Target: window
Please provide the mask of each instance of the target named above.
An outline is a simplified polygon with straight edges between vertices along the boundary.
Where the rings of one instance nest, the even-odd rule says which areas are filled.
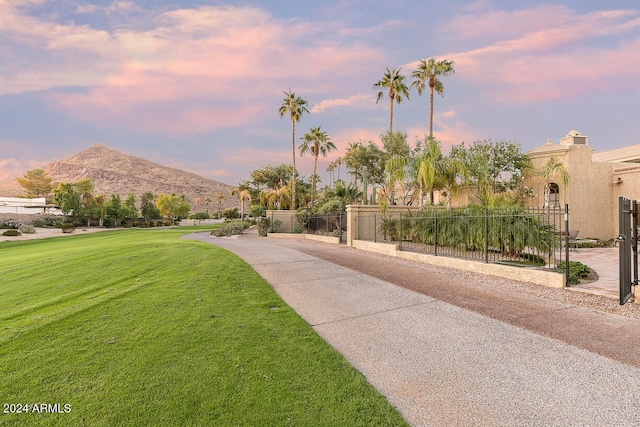
[[[555,183],[550,183],[549,200],[549,207],[560,207],[559,188],[559,186]]]

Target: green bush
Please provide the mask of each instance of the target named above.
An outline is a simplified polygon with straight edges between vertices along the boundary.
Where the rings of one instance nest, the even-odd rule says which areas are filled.
[[[587,278],[591,271],[589,267],[579,262],[571,261],[569,263],[569,284],[578,284],[581,278]],[[566,271],[566,264],[567,263],[563,262],[558,265],[558,270],[562,273]]]
[[[211,231],[210,235],[217,237],[227,237],[233,235],[237,235],[242,234],[245,228],[244,224],[240,222],[234,221],[235,222],[230,222],[222,224],[221,226]]]
[[[36,232],[35,228],[33,226],[29,225],[22,225],[19,229],[20,232],[26,234],[35,234]]]
[[[1,234],[4,236],[20,236],[22,233],[19,231],[15,229],[8,229]]]
[[[72,233],[75,231],[75,227],[73,223],[64,223],[61,228],[63,233]]]
[[[257,221],[258,234],[261,236],[266,236],[270,230],[270,219],[268,218],[261,218],[261,219]]]
[[[114,228],[116,225],[116,219],[114,218],[105,218],[103,224],[105,228]]]
[[[39,217],[32,221],[32,225],[35,227],[44,228],[61,228],[63,223],[65,222],[65,216],[46,214]]]
[[[22,222],[16,219],[7,219],[1,224],[0,228],[9,229],[18,229],[22,226]]]

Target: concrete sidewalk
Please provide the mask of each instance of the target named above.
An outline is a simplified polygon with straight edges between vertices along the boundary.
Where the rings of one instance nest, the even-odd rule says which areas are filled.
[[[348,268],[296,249],[301,243],[246,234],[235,238],[212,238],[205,232],[184,237],[217,245],[239,255],[270,283],[284,300],[355,367],[394,405],[412,426],[488,425],[497,426],[640,425],[640,412],[634,398],[640,393],[640,360],[637,343],[633,342],[634,356],[626,360],[627,348],[616,360],[578,347],[607,350],[612,344],[604,341],[615,332],[623,340],[631,340],[639,334],[640,321],[528,296],[521,301],[500,301],[482,286],[471,302],[481,306],[483,293],[492,298],[491,317],[446,302],[423,293],[412,291],[358,270],[381,268],[385,273],[438,290],[439,281],[447,280],[390,259],[380,266],[380,258],[371,258],[348,248],[319,247],[315,250],[355,262],[362,268]],[[524,324],[538,322],[551,330],[549,334],[532,332],[528,326],[518,326],[494,319],[502,314],[510,318],[526,317]],[[566,344],[581,330],[584,335],[601,333],[593,344]],[[463,298],[473,291],[473,284],[454,282],[450,283],[468,287],[455,292]]]

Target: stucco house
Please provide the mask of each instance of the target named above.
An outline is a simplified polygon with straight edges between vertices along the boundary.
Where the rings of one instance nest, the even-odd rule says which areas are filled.
[[[531,159],[534,167],[540,168],[552,157],[561,162],[569,173],[569,181],[566,188],[558,177],[551,182],[550,206],[562,207],[568,203],[569,213],[570,229],[579,230],[579,236],[603,239],[611,239],[618,235],[618,200],[620,196],[632,199],[640,199],[640,145],[636,145],[604,152],[595,153],[588,143],[588,137],[575,130],[571,130],[568,135],[560,139],[558,144],[551,141],[526,153]],[[528,183],[534,194],[530,202],[531,206],[539,207],[543,205],[542,196],[546,182],[539,178],[534,178]]]
[[[45,214],[43,213],[59,214],[63,213],[54,205],[47,205],[45,197],[39,198],[24,198],[0,197],[0,214],[14,214],[18,215],[25,214],[38,214],[36,213]]]

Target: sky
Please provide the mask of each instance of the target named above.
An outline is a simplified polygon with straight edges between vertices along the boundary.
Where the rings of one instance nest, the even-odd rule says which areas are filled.
[[[327,165],[345,152],[350,142],[378,142],[389,126],[388,97],[377,103],[374,85],[388,69],[400,68],[410,85],[412,72],[421,59],[453,60],[455,74],[441,78],[445,95],[435,97],[434,134],[446,153],[452,145],[490,139],[514,141],[526,151],[563,137],[574,129],[589,137],[589,145],[597,152],[640,143],[640,4],[635,0],[572,0],[543,2],[526,0],[430,1],[418,0],[226,1],[0,0],[0,179],[59,160],[99,143],[121,152],[185,170],[235,186],[257,168],[292,162],[291,121],[277,113],[287,90],[308,101],[308,111],[296,125],[296,145],[311,127],[321,126],[339,150],[317,161],[322,181],[328,184]],[[420,96],[413,89],[408,100],[394,106],[394,130],[406,131],[410,145],[428,133],[429,91]],[[310,177],[314,159],[308,155],[295,159],[299,172]]]

